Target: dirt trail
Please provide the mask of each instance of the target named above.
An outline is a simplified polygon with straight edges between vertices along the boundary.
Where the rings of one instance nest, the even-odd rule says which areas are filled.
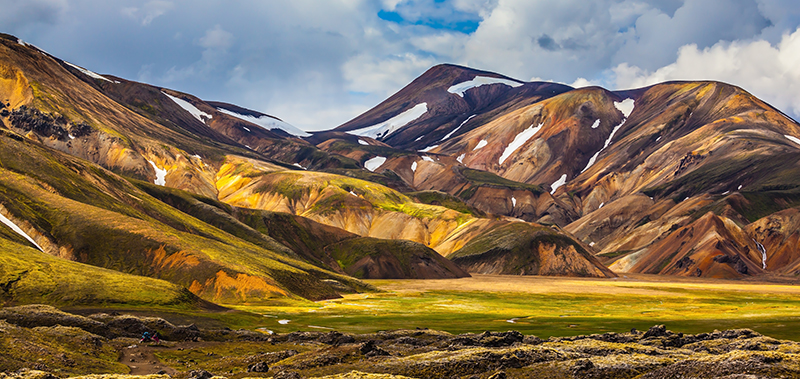
[[[142,375],[155,374],[163,370],[165,372],[170,375],[175,374],[175,370],[160,363],[154,353],[160,349],[170,348],[164,345],[152,345],[134,344],[123,348],[120,362],[129,367],[131,375]]]

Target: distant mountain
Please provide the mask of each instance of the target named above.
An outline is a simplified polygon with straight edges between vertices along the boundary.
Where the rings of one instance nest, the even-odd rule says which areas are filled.
[[[565,86],[525,83],[497,74],[442,64],[429,70],[383,103],[328,133],[315,134],[317,146],[326,151],[354,158],[376,174],[399,176],[410,190],[439,190],[458,197],[469,205],[489,214],[505,215],[543,224],[554,224],[575,235],[603,258],[614,257],[616,271],[723,277],[762,275],[785,275],[799,264],[793,252],[787,253],[789,231],[785,230],[786,215],[800,204],[800,125],[783,113],[740,88],[720,82],[672,82],[626,91],[610,91],[597,87],[574,89]],[[721,248],[732,242],[714,222],[702,225],[721,245],[703,243],[676,254],[672,244],[659,242],[666,240],[692,243],[680,230],[700,220],[709,211],[740,239],[732,248]],[[784,212],[769,219],[781,223],[781,238],[769,238],[749,225],[763,225],[773,212]],[[767,262],[779,255],[783,258],[763,269],[761,248],[766,251]],[[631,264],[655,260],[654,265]],[[380,166],[366,165],[379,158]]]

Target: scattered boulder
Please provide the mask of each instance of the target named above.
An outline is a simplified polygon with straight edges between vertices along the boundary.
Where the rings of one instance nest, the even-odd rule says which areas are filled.
[[[273,376],[273,379],[301,379],[301,375],[298,373],[293,371],[283,370],[284,371],[280,371]]]
[[[188,377],[190,379],[211,379],[214,375],[209,372],[205,370],[191,370]]]
[[[368,357],[383,356],[387,356],[391,354],[375,344],[377,342],[373,340],[369,340],[361,345],[359,348],[359,352],[365,356]]]
[[[267,363],[265,362],[260,362],[249,365],[247,369],[247,372],[255,372],[262,373],[267,372],[269,371],[269,367]]]

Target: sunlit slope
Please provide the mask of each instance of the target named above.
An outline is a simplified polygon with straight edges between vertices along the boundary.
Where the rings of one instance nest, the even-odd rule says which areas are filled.
[[[28,226],[28,234],[50,254],[123,272],[160,278],[183,286],[205,299],[216,302],[259,302],[275,297],[298,296],[315,299],[337,296],[337,292],[322,280],[334,280],[353,290],[365,289],[363,285],[349,278],[301,261],[289,248],[266,238],[258,244],[241,239],[175,209],[140,190],[122,178],[101,168],[46,148],[37,143],[3,136],[0,151],[0,189],[0,199],[11,219]]]
[[[435,248],[451,233],[461,226],[476,219],[471,215],[443,207],[417,203],[401,193],[384,186],[370,182],[338,175],[305,171],[283,171],[267,173],[251,169],[245,162],[220,172],[218,182],[220,200],[239,207],[284,212],[298,215],[360,235],[390,239],[405,239],[422,243]]]
[[[251,243],[275,250],[277,245],[285,250],[284,246],[291,249],[291,255],[324,269],[361,278],[382,279],[404,279],[408,278],[437,279],[467,276],[465,272],[433,250],[417,242],[364,237],[293,214],[235,207],[209,198],[204,198],[179,190],[138,182],[139,187],[157,198],[186,213]],[[343,285],[338,285],[337,289],[342,290]],[[353,288],[343,290],[350,292]],[[327,284],[335,284],[328,280]]]
[[[95,306],[99,305],[114,306],[161,306],[183,308],[191,308],[207,305],[183,287],[166,281],[123,273],[57,258],[32,248],[6,239],[6,233],[0,233],[0,282],[2,286],[0,293],[0,301],[3,305],[37,303],[44,303],[60,306]],[[5,225],[0,225],[0,229],[5,229]]]

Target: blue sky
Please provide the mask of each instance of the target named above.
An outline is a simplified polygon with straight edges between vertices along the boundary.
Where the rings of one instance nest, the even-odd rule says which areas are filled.
[[[435,64],[454,63],[497,72],[522,80],[552,80],[577,86],[602,85],[610,89],[632,88],[675,79],[713,79],[737,84],[796,117],[800,112],[800,9],[794,0],[295,0],[290,2],[251,0],[228,2],[193,0],[121,0],[112,2],[95,0],[0,0],[0,31],[13,34],[71,62],[96,71],[192,93],[204,99],[225,101],[275,115],[307,131],[334,128],[380,102]]]

